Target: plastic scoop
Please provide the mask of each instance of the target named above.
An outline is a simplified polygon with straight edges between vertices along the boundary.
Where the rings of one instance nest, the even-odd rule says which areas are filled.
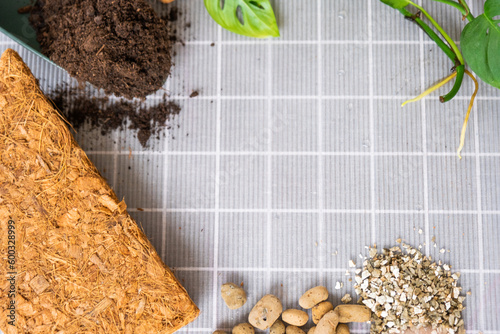
[[[41,48],[36,38],[36,33],[29,21],[29,13],[23,14],[18,13],[18,10],[24,6],[33,4],[33,1],[29,0],[19,0],[15,1],[9,0],[0,0],[0,31],[18,43],[44,59],[57,66],[57,65],[41,52]]]

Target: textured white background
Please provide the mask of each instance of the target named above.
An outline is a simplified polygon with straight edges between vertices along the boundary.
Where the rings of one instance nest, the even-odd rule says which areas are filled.
[[[131,211],[167,264],[172,267],[202,311],[199,319],[181,331],[206,333],[244,321],[253,304],[265,293],[274,293],[282,299],[285,308],[296,307],[301,292],[320,283],[330,288],[334,304],[346,293],[356,294],[345,273],[350,258],[361,264],[360,253],[365,254],[365,245],[392,246],[399,236],[435,258],[448,263],[463,274],[459,283],[472,294],[466,299],[466,328],[472,333],[500,333],[500,96],[499,91],[482,84],[469,124],[462,161],[454,155],[473,84],[466,78],[458,97],[446,104],[440,104],[435,96],[400,109],[400,104],[448,74],[452,64],[417,28],[393,10],[374,0],[289,0],[273,1],[282,36],[268,41],[243,38],[220,29],[207,14],[201,0],[176,0],[182,14],[176,24],[184,44],[177,43],[174,72],[164,88],[183,110],[173,122],[175,127],[158,140],[153,138],[144,150],[129,129],[103,137],[98,130],[81,129],[76,138],[120,197],[125,197]],[[33,55],[0,34],[0,52],[9,47],[18,50],[48,93],[61,82],[74,83],[64,72]],[[225,281],[244,282],[249,301],[241,310],[228,311],[217,292]],[[458,41],[461,21],[459,13],[437,4],[428,6],[431,13]],[[482,0],[471,1],[473,14],[481,12]],[[368,333],[369,325],[353,325],[355,333]],[[162,14],[169,7],[155,3],[156,10]],[[154,105],[163,90],[146,101]],[[333,289],[337,280],[345,283],[341,290]],[[188,97],[194,89],[201,93],[195,98]],[[431,237],[436,236],[437,248],[432,246]],[[451,251],[439,254],[440,247]]]

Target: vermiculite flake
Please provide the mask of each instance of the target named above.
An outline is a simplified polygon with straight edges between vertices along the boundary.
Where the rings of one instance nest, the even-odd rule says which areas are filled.
[[[461,316],[461,312],[464,308],[463,303],[466,297],[460,295],[461,289],[457,284],[460,273],[451,273],[449,265],[439,265],[432,261],[431,257],[424,256],[420,251],[409,245],[402,243],[405,252],[399,247],[393,247],[389,249],[383,249],[382,253],[378,253],[375,247],[369,250],[370,258],[364,261],[362,270],[356,270],[356,279],[355,291],[362,298],[361,302],[372,310],[371,333],[399,333],[409,329],[417,329],[427,327],[432,327],[432,334],[443,333],[464,333],[464,322]]]

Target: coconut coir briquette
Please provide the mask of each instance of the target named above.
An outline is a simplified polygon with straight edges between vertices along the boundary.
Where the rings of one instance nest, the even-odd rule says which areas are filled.
[[[113,1],[91,0],[37,0],[31,11],[30,21],[37,32],[37,38],[41,45],[42,52],[80,81],[87,81],[109,94],[113,94],[130,99],[134,97],[142,98],[160,89],[169,74],[172,63],[171,55],[172,43],[167,25],[144,0],[127,0]]]
[[[9,48],[0,58],[0,253],[5,260],[0,261],[0,273],[4,280],[0,287],[0,331],[7,334],[36,333],[94,334],[103,333],[144,334],[149,333],[170,334],[192,321],[198,316],[199,310],[172,272],[164,263],[141,229],[127,212],[125,202],[119,199],[72,137],[64,121],[41,92],[38,82],[16,52]]]

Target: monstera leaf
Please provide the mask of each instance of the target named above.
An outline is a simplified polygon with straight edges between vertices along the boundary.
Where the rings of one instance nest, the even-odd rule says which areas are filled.
[[[401,9],[409,5],[409,1],[407,0],[381,0],[381,2],[396,9]]]
[[[232,32],[242,35],[259,38],[274,37],[279,37],[279,32],[274,13],[269,0],[204,0],[205,7],[213,19],[224,28]]]
[[[484,5],[484,13],[467,24],[461,34],[461,45],[464,58],[472,70],[485,82],[499,89],[500,87],[500,0],[487,0]]]

